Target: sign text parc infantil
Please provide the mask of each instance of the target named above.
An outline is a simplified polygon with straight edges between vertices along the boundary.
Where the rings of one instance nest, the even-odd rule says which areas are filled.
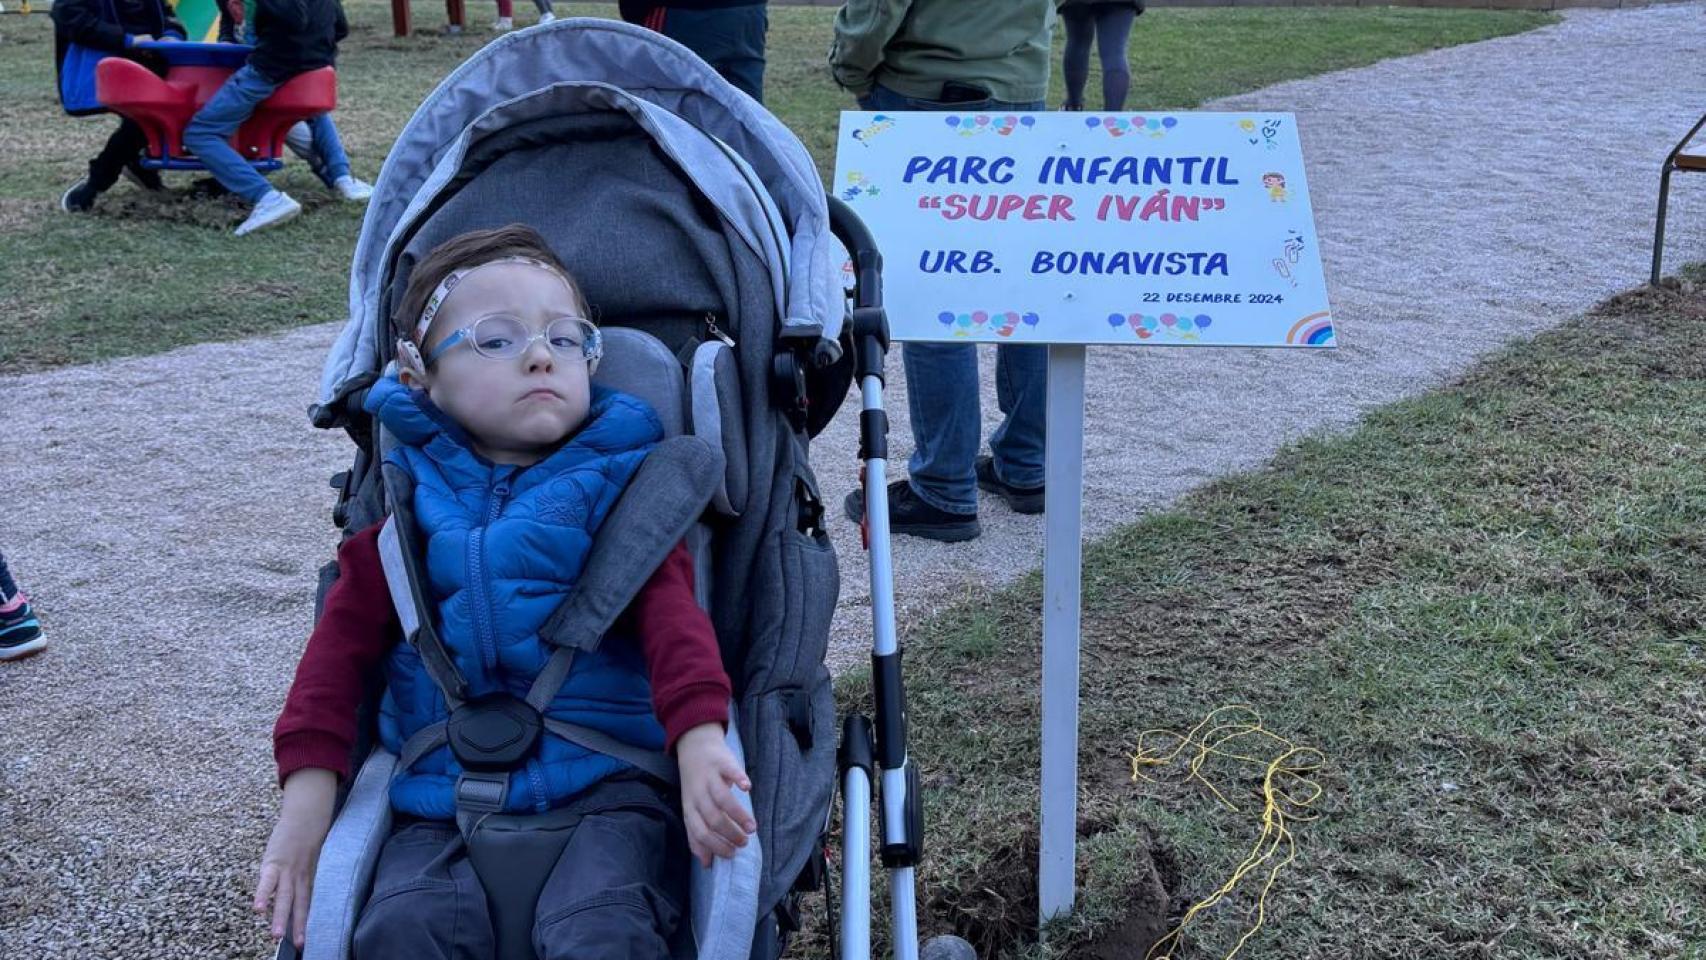
[[[1107,344],[1331,347],[1335,341],[1295,121],[1291,114],[1181,113],[1174,114],[846,112],[842,115],[833,193],[852,207],[873,232],[884,255],[884,302],[896,340]]]

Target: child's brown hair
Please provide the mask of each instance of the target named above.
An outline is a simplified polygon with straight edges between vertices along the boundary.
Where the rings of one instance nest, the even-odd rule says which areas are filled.
[[[576,279],[553,252],[545,238],[532,228],[523,224],[513,223],[496,229],[475,230],[460,234],[436,246],[415,267],[392,317],[392,325],[396,337],[413,341],[416,326],[429,298],[442,281],[454,271],[468,269],[501,259],[519,257],[536,260],[560,272],[568,282],[580,316],[591,319],[591,309]]]

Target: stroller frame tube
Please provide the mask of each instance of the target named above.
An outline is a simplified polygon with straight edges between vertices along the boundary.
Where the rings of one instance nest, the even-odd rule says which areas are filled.
[[[844,872],[841,905],[840,958],[869,958],[871,950],[870,884],[871,875],[868,857],[870,839],[869,820],[871,801],[871,783],[868,768],[849,764],[843,778],[844,816],[843,857]]]
[[[889,344],[886,316],[882,310],[881,256],[870,233],[848,207],[832,196],[829,200],[832,229],[853,257],[856,278],[852,316],[852,344],[862,403],[860,456],[863,462],[864,522],[873,614],[872,686],[876,715],[874,742],[870,722],[857,714],[846,719],[842,747],[844,872],[841,960],[870,960],[870,819],[872,758],[879,769],[882,859],[889,872],[892,956],[897,960],[917,960],[920,949],[916,914],[915,867],[921,851],[922,817],[916,770],[909,762],[900,647],[896,628],[887,491],[887,421],[883,396],[883,364]]]

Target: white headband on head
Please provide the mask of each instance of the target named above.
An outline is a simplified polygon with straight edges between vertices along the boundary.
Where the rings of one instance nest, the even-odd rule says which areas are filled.
[[[425,364],[419,348],[424,342],[434,319],[451,292],[469,275],[485,267],[497,264],[522,264],[537,267],[551,272],[573,290],[574,285],[561,270],[548,263],[526,256],[509,256],[482,262],[473,266],[451,271],[439,283],[428,298],[415,325],[412,338],[399,339],[399,349],[410,358],[417,371],[425,372]],[[600,332],[590,318],[582,317],[582,321],[588,330],[588,351],[589,373],[595,371],[602,354],[602,338]]]
[[[451,271],[441,280],[427,300],[415,325],[413,339],[416,344],[423,344],[433,320],[450,293],[469,275],[485,267],[498,264],[525,264],[547,270],[562,279],[566,285],[572,286],[564,275],[551,265],[532,258],[520,256],[510,256],[482,262],[473,266]]]

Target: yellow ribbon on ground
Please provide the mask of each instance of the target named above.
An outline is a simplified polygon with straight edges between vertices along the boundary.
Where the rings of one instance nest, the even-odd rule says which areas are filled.
[[[1150,947],[1145,960],[1169,960],[1186,930],[1201,914],[1232,894],[1251,874],[1267,870],[1258,896],[1254,924],[1242,935],[1224,960],[1232,960],[1265,922],[1267,898],[1280,871],[1296,859],[1296,842],[1288,824],[1316,819],[1305,813],[1323,794],[1322,787],[1310,777],[1325,764],[1325,756],[1313,747],[1299,746],[1265,728],[1259,712],[1245,705],[1228,705],[1211,712],[1186,734],[1154,729],[1141,732],[1132,760],[1133,780],[1159,782],[1144,774],[1146,768],[1168,767],[1189,751],[1187,780],[1198,780],[1223,806],[1236,813],[1241,809],[1201,772],[1210,757],[1226,758],[1261,769],[1261,833],[1248,854],[1219,889],[1187,910],[1177,926]],[[1172,743],[1171,751],[1150,750],[1152,738]]]

